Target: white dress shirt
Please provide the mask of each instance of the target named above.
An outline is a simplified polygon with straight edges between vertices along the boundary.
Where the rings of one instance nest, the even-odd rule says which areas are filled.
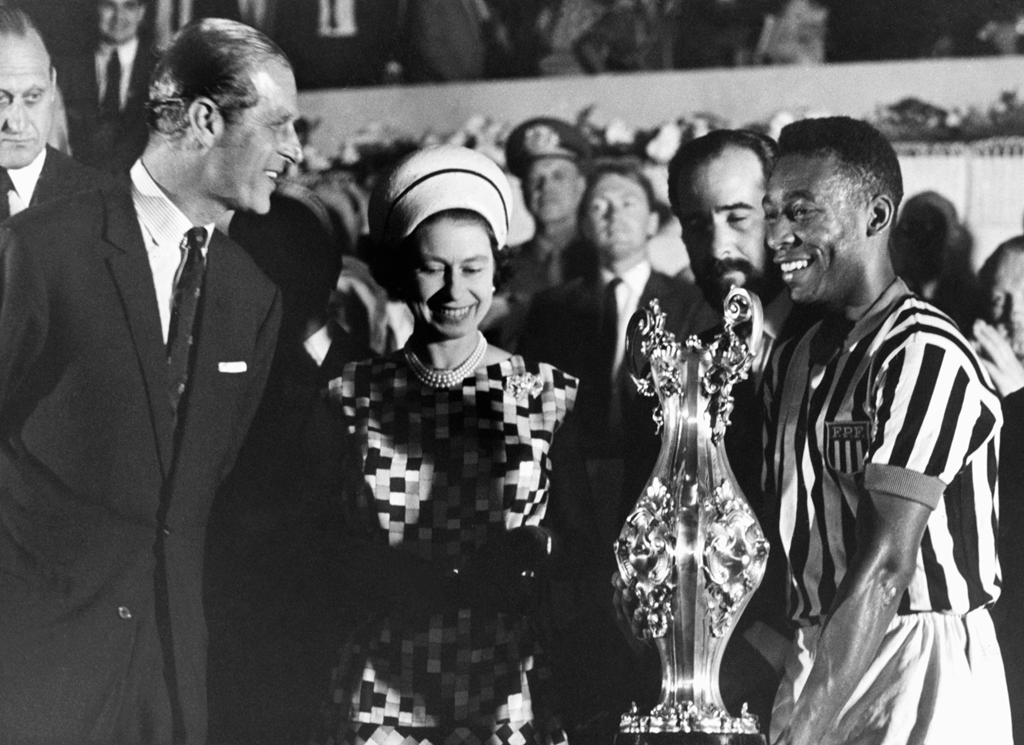
[[[45,146],[31,163],[21,168],[7,170],[15,190],[8,192],[7,196],[10,212],[12,216],[26,209],[30,205],[39,178],[44,165],[47,152]]]
[[[164,342],[168,339],[174,287],[185,256],[183,241],[185,235],[194,225],[169,198],[154,180],[140,159],[133,166],[130,172],[133,202],[145,242],[157,299]],[[207,233],[207,244],[201,248],[203,256],[207,256],[209,243],[214,227],[213,223],[205,226]]]
[[[627,270],[622,275],[615,275],[610,271],[602,268],[601,272],[602,280],[602,286],[606,285],[617,276],[622,281],[615,290],[618,313],[617,322],[616,347],[614,361],[611,372],[613,382],[618,379],[625,353],[625,337],[628,324],[631,317],[637,310],[640,299],[652,272],[652,265],[646,260]]]
[[[98,101],[103,101],[107,90],[107,68],[111,54],[118,54],[121,69],[119,97],[119,108],[123,108],[127,101],[132,70],[137,53],[139,44],[138,39],[136,38],[117,46],[102,44],[95,53],[95,66],[98,89]]]

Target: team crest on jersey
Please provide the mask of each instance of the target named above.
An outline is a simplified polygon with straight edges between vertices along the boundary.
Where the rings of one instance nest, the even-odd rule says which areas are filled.
[[[833,470],[848,473],[856,473],[862,471],[870,439],[869,434],[869,423],[861,421],[836,421],[825,423],[825,451],[827,464]]]

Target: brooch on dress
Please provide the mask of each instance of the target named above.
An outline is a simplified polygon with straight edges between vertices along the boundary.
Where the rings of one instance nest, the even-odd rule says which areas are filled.
[[[511,375],[505,379],[504,391],[517,400],[523,400],[528,397],[537,397],[543,391],[543,381],[540,376],[527,372]]]

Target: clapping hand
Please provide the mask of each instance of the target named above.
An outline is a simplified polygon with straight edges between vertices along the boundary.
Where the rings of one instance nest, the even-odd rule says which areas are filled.
[[[974,325],[974,347],[981,357],[982,362],[991,376],[1000,396],[1004,398],[1015,391],[1024,387],[1024,366],[1015,354],[1009,342],[997,328],[979,319]]]

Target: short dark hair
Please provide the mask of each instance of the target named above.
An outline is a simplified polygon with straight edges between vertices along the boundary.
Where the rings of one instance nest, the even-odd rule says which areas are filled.
[[[881,195],[889,196],[896,211],[903,197],[903,186],[900,165],[894,149],[884,135],[865,121],[840,116],[800,120],[784,127],[779,138],[780,157],[795,155],[810,157],[831,157],[837,161],[840,171],[855,189],[868,199]]]
[[[668,167],[668,194],[673,211],[679,212],[679,199],[678,186],[683,177],[691,173],[698,167],[720,156],[728,149],[735,148],[752,152],[759,159],[766,184],[778,157],[778,145],[773,139],[760,133],[748,130],[721,129],[713,131],[703,136],[691,140],[681,146],[671,160]]]
[[[984,292],[988,292],[994,284],[996,274],[1002,262],[1011,254],[1024,254],[1024,235],[1018,235],[1003,242],[990,254],[983,264],[978,273],[979,286]]]
[[[244,24],[220,18],[207,18],[190,23],[177,34],[155,68],[150,81],[147,109],[150,130],[171,137],[180,136],[187,128],[187,109],[199,97],[207,97],[217,105],[226,121],[232,124],[243,110],[255,106],[260,99],[251,77],[252,70],[269,61],[277,61],[291,69],[291,64],[281,48],[261,32]]]
[[[650,210],[656,213],[659,203],[651,181],[643,171],[639,160],[632,158],[616,158],[600,160],[593,163],[587,176],[587,183],[580,204],[580,216],[584,213],[588,202],[596,185],[605,175],[617,175],[632,181],[641,187],[645,194]]]
[[[394,250],[390,250],[379,244],[373,246],[373,255],[370,261],[371,271],[378,283],[395,299],[405,300],[405,289],[408,285],[413,257],[421,231],[427,226],[443,221],[447,221],[477,224],[483,229],[488,237],[495,264],[494,287],[500,290],[509,273],[509,249],[500,246],[489,222],[480,214],[470,209],[454,208],[437,212],[424,219],[412,232],[398,243]]]

